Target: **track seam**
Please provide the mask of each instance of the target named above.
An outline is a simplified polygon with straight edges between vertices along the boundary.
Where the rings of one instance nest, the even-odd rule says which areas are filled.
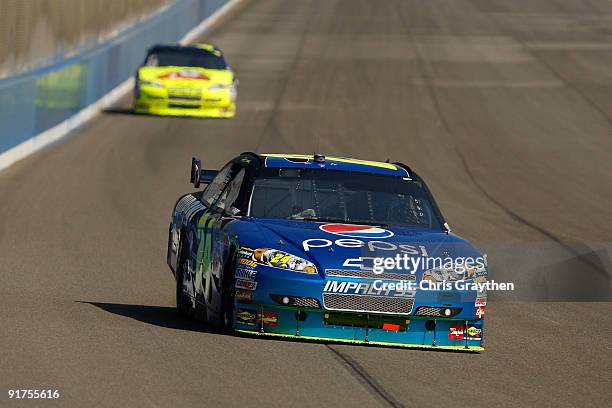
[[[326,346],[345,367],[347,367],[348,371],[361,382],[366,385],[367,389],[375,396],[385,402],[388,406],[396,408],[403,408],[406,407],[391,395],[371,376],[367,372],[362,366],[350,357],[343,354],[339,351],[335,349],[327,343]]]
[[[552,232],[526,219],[507,207],[501,202],[494,198],[479,182],[471,170],[465,157],[458,147],[454,146],[456,152],[462,163],[464,170],[472,182],[488,200],[502,210],[512,219],[543,235],[558,244],[576,257],[581,262],[591,267],[605,278],[609,278],[608,272],[590,260],[583,257],[581,253],[566,243],[559,237]],[[597,105],[578,88],[573,84],[569,82],[547,62],[539,57],[527,47],[524,41],[505,31],[504,34],[521,45],[524,51],[530,55],[545,67],[559,80],[583,99],[590,106],[601,115],[612,126],[612,118],[609,117],[606,112]],[[438,114],[442,116],[441,110],[438,110]],[[495,16],[491,16],[493,20],[497,20]],[[451,133],[449,127],[448,132]]]
[[[543,235],[558,244],[576,257],[576,259],[592,268],[606,278],[609,278],[608,272],[587,258],[582,257],[584,255],[566,243],[560,238],[553,233],[524,218],[507,207],[502,203],[497,200],[479,183],[469,167],[463,153],[455,146],[455,150],[461,161],[464,169],[469,178],[479,191],[492,203],[503,211],[512,219],[528,227]]]

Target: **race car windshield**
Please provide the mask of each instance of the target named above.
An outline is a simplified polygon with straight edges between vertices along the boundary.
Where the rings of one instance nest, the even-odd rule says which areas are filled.
[[[152,66],[156,67],[167,66],[196,67],[211,69],[217,69],[222,70],[228,68],[222,55],[217,56],[210,52],[203,50],[164,50],[162,51],[155,51],[149,54],[145,62],[145,66]]]
[[[249,215],[256,217],[354,223],[435,229],[443,229],[440,221],[436,214],[432,201],[420,182],[405,179],[401,177],[352,172],[308,169],[288,169],[270,168],[263,170],[255,180],[251,197]]]

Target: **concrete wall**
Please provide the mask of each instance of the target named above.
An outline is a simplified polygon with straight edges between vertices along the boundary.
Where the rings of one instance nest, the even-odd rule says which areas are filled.
[[[128,90],[131,85],[128,81],[144,58],[146,49],[155,43],[176,42],[183,38],[187,33],[225,5],[238,0],[177,0],[162,11],[129,27],[111,38],[72,56],[64,56],[51,65],[0,80],[0,169],[5,167],[61,137],[92,116],[110,94]]]
[[[147,16],[154,11],[173,2],[173,0],[0,0],[0,78],[15,74],[60,59],[66,54],[85,47],[90,47],[110,36],[117,31]]]

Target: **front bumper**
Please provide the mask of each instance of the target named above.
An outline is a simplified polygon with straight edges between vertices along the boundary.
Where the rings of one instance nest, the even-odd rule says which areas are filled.
[[[257,264],[247,258],[241,258],[236,269],[236,296],[234,304],[234,329],[243,334],[278,336],[319,341],[340,342],[416,348],[433,348],[477,352],[483,351],[484,313],[477,313],[477,291],[435,290],[412,290],[401,285],[385,288],[378,285],[384,281],[367,277],[343,276],[329,273],[336,270],[326,270],[324,279],[320,274],[298,273]]]
[[[235,303],[235,330],[240,333],[261,336],[269,336],[302,339],[307,340],[385,346],[479,352],[484,351],[483,342],[483,319],[467,320],[456,318],[442,318],[343,312],[266,304],[249,304]]]
[[[196,92],[193,95],[185,93],[185,95],[173,96],[165,89],[149,89],[144,87],[135,91],[134,100],[134,110],[136,113],[157,115],[162,116],[182,116],[199,117],[222,118],[231,118],[235,116],[236,112],[236,99],[235,95],[229,91],[217,91],[200,93]]]

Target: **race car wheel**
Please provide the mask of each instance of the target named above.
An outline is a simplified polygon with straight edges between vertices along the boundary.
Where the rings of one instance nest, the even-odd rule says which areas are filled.
[[[222,294],[223,298],[223,319],[222,323],[224,330],[233,331],[234,315],[235,283],[236,252],[233,250],[226,264],[223,279],[223,290]]]
[[[184,289],[184,270],[186,259],[186,251],[181,238],[179,244],[179,255],[177,264],[176,277],[176,308],[178,313],[185,316],[189,316],[191,313],[191,306],[189,300],[186,296]]]

